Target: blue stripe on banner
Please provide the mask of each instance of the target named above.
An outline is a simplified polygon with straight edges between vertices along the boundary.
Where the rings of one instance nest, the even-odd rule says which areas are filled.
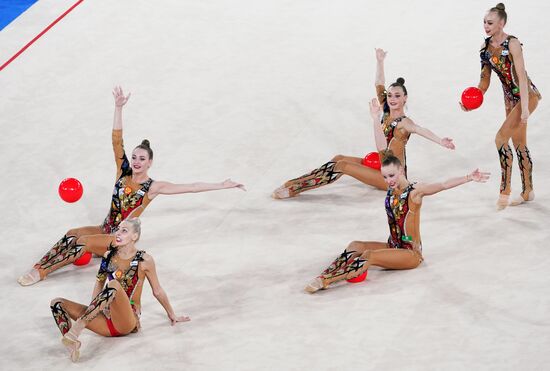
[[[0,0],[0,31],[4,28],[16,18],[20,15],[36,2],[38,0]]]

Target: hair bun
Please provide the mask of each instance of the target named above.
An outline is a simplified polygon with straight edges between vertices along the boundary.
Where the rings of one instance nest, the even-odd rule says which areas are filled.
[[[385,158],[392,157],[396,157],[391,149],[386,149],[381,151],[381,162],[384,161]]]
[[[404,85],[405,83],[405,79],[401,77],[399,77],[398,79],[397,77],[396,83],[400,85]]]
[[[150,143],[149,140],[145,139],[141,142],[141,145],[148,147],[150,147]]]
[[[505,10],[505,5],[503,3],[499,3],[494,7],[496,8],[503,11]]]

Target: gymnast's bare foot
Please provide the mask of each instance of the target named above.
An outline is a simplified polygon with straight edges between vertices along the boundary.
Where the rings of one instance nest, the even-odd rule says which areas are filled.
[[[23,286],[29,286],[34,284],[40,281],[41,279],[39,271],[37,269],[33,268],[27,273],[23,275],[18,278],[18,283]]]
[[[498,201],[497,199],[496,207],[498,211],[505,209],[509,204],[509,195],[500,194]]]
[[[290,193],[290,189],[287,187],[286,187],[283,185],[275,190],[272,194],[272,197],[275,199],[283,199],[292,197]]]
[[[79,358],[80,354],[79,347],[80,349],[81,343],[77,338],[75,335],[73,335],[70,331],[64,335],[61,340],[63,345],[64,345],[69,352],[71,361],[73,362],[77,362]]]
[[[312,294],[318,291],[326,288],[323,283],[323,280],[319,277],[317,277],[307,285],[304,289],[305,292]]]
[[[510,206],[517,206],[526,202],[533,201],[535,197],[534,191],[532,190],[526,194],[523,193],[518,196],[515,198],[510,202]]]

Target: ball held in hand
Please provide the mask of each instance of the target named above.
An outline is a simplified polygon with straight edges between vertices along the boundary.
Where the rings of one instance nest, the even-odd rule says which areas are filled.
[[[461,97],[461,101],[464,107],[469,110],[473,110],[479,108],[483,102],[483,93],[479,88],[475,87],[467,87],[463,92]]]

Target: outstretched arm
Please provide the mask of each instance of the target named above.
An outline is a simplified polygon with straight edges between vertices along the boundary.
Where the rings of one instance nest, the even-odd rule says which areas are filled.
[[[161,181],[153,182],[147,196],[151,199],[160,194],[170,195],[174,194],[191,193],[196,193],[217,190],[232,188],[238,188],[245,190],[244,185],[235,182],[230,179],[228,179],[220,183],[202,183],[200,182],[188,184],[177,184]]]
[[[176,316],[167,296],[164,290],[160,285],[156,271],[155,263],[152,257],[148,255],[144,255],[143,268],[145,272],[146,277],[150,284],[154,295],[158,302],[162,305],[166,312],[170,320],[172,326],[178,322],[186,322],[191,320],[188,316]]]
[[[118,86],[114,88],[112,93],[115,101],[115,108],[113,124],[113,130],[122,130],[122,109],[129,99],[131,94],[130,93],[125,97],[121,87]]]
[[[520,42],[516,38],[512,38],[509,43],[510,52],[512,56],[514,63],[519,82],[520,93],[521,99],[520,101],[521,105],[521,123],[526,125],[530,114],[529,109],[529,92],[528,88],[527,75],[523,55]]]
[[[452,139],[447,137],[441,138],[428,129],[415,124],[412,120],[408,119],[404,119],[403,123],[406,130],[412,133],[415,133],[444,147],[450,149],[454,150],[455,146]]]
[[[472,181],[476,182],[485,183],[489,179],[490,173],[486,172],[482,172],[478,169],[477,169],[470,173],[465,176],[452,178],[447,180],[443,182],[427,184],[419,184],[415,187],[414,194],[412,195],[414,202],[420,203],[422,197],[432,195],[461,185]]]
[[[380,119],[382,112],[382,108],[377,98],[373,98],[369,104],[370,112],[373,123],[373,126],[375,142],[378,152],[383,151],[387,148],[386,138],[382,130],[380,123]]]
[[[376,86],[380,85],[385,86],[384,60],[386,56],[387,52],[382,49],[378,48],[375,48],[376,59],[377,63],[376,65],[375,86]]]

